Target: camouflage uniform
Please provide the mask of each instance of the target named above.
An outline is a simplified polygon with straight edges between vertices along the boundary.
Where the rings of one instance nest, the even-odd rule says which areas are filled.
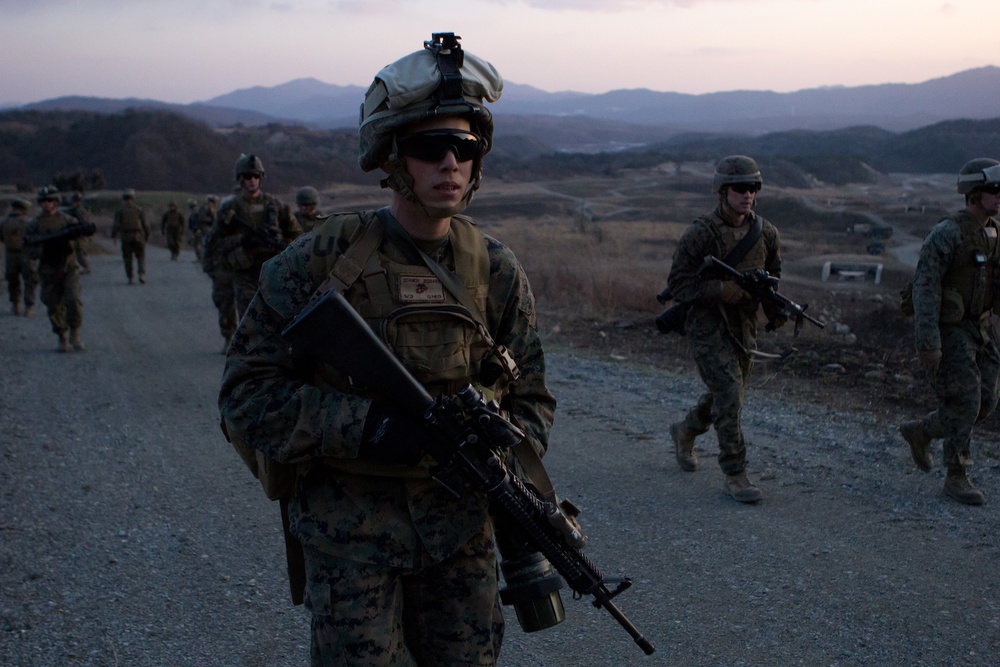
[[[302,211],[295,211],[294,216],[304,233],[312,230],[317,224],[321,223],[323,218],[315,210],[311,213],[306,213]]]
[[[939,369],[931,380],[939,402],[938,409],[923,417],[922,426],[931,438],[944,438],[943,463],[949,468],[966,468],[971,460],[969,443],[973,426],[988,417],[996,406],[998,398],[997,384],[1000,373],[1000,350],[991,312],[995,279],[1000,276],[996,269],[998,258],[998,221],[991,217],[983,227],[964,210],[938,222],[923,243],[913,285],[916,350],[941,350],[942,355]],[[974,296],[975,271],[970,262],[973,252],[981,252],[985,259],[982,295]]]
[[[204,245],[206,233],[210,230],[216,219],[215,196],[211,195],[201,207],[197,207],[192,199],[191,204],[191,211],[188,218],[188,228],[191,234],[190,242],[196,254],[196,260],[198,264],[204,264]]]
[[[91,238],[85,236],[76,239],[77,245],[76,250],[77,260],[81,270],[81,274],[88,274],[92,272],[89,263],[89,257]],[[72,217],[81,222],[90,222],[90,212],[85,205],[82,193],[74,193],[71,199],[71,203],[66,212]]]
[[[314,615],[314,642],[333,642],[345,632],[333,619],[347,612],[366,635],[365,645],[353,646],[356,655],[344,656],[344,664],[383,664],[383,657],[400,653],[401,620],[368,615],[383,607],[373,603],[404,592],[391,586],[405,585],[407,594],[420,596],[416,608],[449,608],[478,619],[489,618],[490,623],[420,627],[420,636],[404,638],[417,664],[464,664],[472,647],[479,647],[479,664],[494,664],[502,621],[496,602],[496,569],[487,504],[482,494],[456,500],[429,477],[429,459],[415,466],[377,463],[357,458],[370,397],[331,389],[328,369],[303,382],[303,371],[279,336],[280,331],[305,304],[333,262],[343,252],[359,221],[356,216],[339,216],[329,220],[262,267],[259,290],[238,329],[231,346],[220,396],[220,408],[232,436],[238,432],[252,447],[281,462],[298,463],[296,485],[289,509],[292,531],[305,546],[308,577],[307,602]],[[543,352],[536,328],[534,300],[522,269],[508,248],[483,235],[489,258],[489,280],[485,303],[486,322],[496,342],[508,346],[522,372],[504,402],[537,451],[545,451],[555,403],[546,387]],[[379,251],[379,263],[404,271],[424,271],[387,237]],[[369,280],[358,280],[345,294],[359,312],[370,312]],[[441,254],[441,263],[455,270],[453,243],[439,244],[424,251]],[[370,221],[374,214],[368,211],[359,219]],[[440,389],[457,386],[458,379]]]
[[[37,260],[32,259],[24,247],[24,233],[28,220],[26,213],[27,207],[13,207],[0,224],[0,239],[5,247],[5,276],[8,283],[8,290],[13,312],[19,315],[21,311],[20,306],[23,297],[24,313],[29,315],[34,305],[39,279],[37,268]]]
[[[184,232],[184,219],[183,215],[177,208],[176,204],[171,203],[168,209],[161,218],[161,232],[166,238],[168,248],[170,251],[172,260],[178,259]]]
[[[741,426],[741,415],[745,388],[753,364],[747,352],[756,349],[758,302],[749,299],[730,306],[719,302],[723,281],[699,272],[704,258],[710,255],[723,259],[747,232],[757,217],[762,223],[761,237],[735,268],[742,272],[761,267],[773,276],[780,276],[781,265],[777,230],[766,220],[752,212],[739,229],[729,226],[723,219],[720,207],[712,213],[698,218],[683,235],[675,252],[668,282],[672,295],[681,302],[693,303],[686,320],[687,337],[701,377],[708,389],[685,417],[686,428],[697,434],[705,433],[714,423],[720,447],[718,462],[726,476],[739,474],[746,469],[746,445]]]
[[[227,197],[220,206],[217,217],[206,241],[206,261],[212,264],[213,298],[220,313],[229,311],[229,298],[234,299],[237,318],[245,312],[257,288],[257,282],[263,262],[278,253],[282,247],[303,233],[287,206],[274,196],[261,192],[254,200],[247,200],[239,194]]]
[[[79,267],[76,256],[76,241],[54,240],[41,243],[39,270],[41,289],[40,298],[47,308],[52,330],[60,339],[60,351],[67,349],[67,331],[72,332],[75,347],[82,349],[77,333],[82,325],[82,292]],[[50,215],[42,212],[29,223],[25,231],[26,235],[39,234],[56,231],[77,221],[64,212],[57,210]]]
[[[121,249],[127,277],[130,284],[134,282],[133,256],[135,261],[140,283],[145,283],[145,245],[149,238],[150,230],[144,211],[135,203],[133,198],[126,196],[122,205],[115,213],[111,231],[112,239],[121,236]]]

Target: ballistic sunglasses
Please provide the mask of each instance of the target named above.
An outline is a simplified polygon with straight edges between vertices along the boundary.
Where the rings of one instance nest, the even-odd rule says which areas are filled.
[[[755,193],[761,190],[761,185],[758,183],[738,183],[728,186],[734,191],[741,194],[745,194],[751,192]]]
[[[482,155],[485,143],[478,135],[468,131],[448,129],[437,129],[412,133],[396,139],[397,147],[399,154],[429,162],[438,162],[444,159],[448,150],[453,150],[459,162],[466,162]]]

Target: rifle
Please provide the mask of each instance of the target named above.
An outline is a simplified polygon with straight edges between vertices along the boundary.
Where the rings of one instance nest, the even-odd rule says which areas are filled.
[[[778,314],[786,319],[794,319],[795,323],[794,333],[797,335],[803,325],[803,321],[808,321],[820,328],[824,328],[825,324],[807,314],[808,304],[799,305],[776,291],[780,279],[759,268],[745,272],[740,272],[714,256],[705,256],[701,270],[716,268],[731,276],[738,286],[748,293],[752,298],[772,307]],[[770,318],[764,331],[771,331],[775,330],[774,318]]]
[[[25,234],[24,240],[25,244],[32,245],[39,245],[51,241],[61,240],[68,241],[87,236],[92,236],[96,231],[96,225],[92,222],[76,222],[64,226],[58,229],[46,232],[40,232],[32,234]]]
[[[565,504],[558,506],[524,484],[504,463],[504,453],[524,440],[522,431],[500,415],[496,402],[487,403],[481,393],[468,384],[453,396],[432,397],[391,352],[337,289],[330,290],[300,311],[280,335],[298,352],[305,352],[347,373],[353,380],[373,389],[433,434],[428,453],[438,465],[432,477],[458,498],[470,492],[483,492],[491,502],[501,556],[512,546],[519,547],[516,559],[503,558],[501,568],[508,586],[500,595],[505,604],[514,604],[519,620],[526,631],[548,627],[564,620],[557,590],[561,583],[550,571],[549,562],[578,596],[593,596],[592,605],[605,608],[648,656],[656,650],[611,600],[632,585],[628,578],[613,582],[605,577],[581,550],[586,540]],[[549,595],[555,610],[535,603],[543,595]],[[618,583],[614,591],[607,588],[609,583]],[[539,624],[533,628],[526,627],[532,621]]]

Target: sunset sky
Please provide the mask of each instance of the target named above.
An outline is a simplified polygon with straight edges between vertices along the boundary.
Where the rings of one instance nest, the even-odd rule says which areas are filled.
[[[462,0],[241,0],[0,0],[0,22],[4,52],[0,73],[0,104],[22,104],[65,95],[149,98],[186,104],[255,85],[270,86],[309,76],[328,83],[367,85],[380,67],[420,47],[433,31],[456,31],[466,49],[491,61],[507,80],[551,91],[571,90],[596,93],[623,88],[699,93],[738,89],[788,91],[825,86],[920,82],[972,68],[1000,64],[1000,0]]]

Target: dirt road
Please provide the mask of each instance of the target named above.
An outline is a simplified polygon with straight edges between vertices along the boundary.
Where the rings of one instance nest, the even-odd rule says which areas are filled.
[[[620,362],[580,358],[550,349],[551,385],[560,403],[548,463],[560,493],[581,506],[590,542],[586,553],[610,576],[630,576],[635,583],[616,602],[658,649],[646,658],[608,614],[564,593],[568,620],[552,630],[525,636],[510,613],[501,666],[738,665],[991,665],[1000,642],[1000,536],[1000,469],[997,443],[976,443],[975,480],[987,495],[988,505],[970,509],[942,498],[940,466],[927,475],[914,470],[894,426],[866,413],[846,413],[754,389],[745,413],[753,475],[767,496],[759,506],[739,506],[723,495],[711,434],[698,443],[702,466],[693,474],[679,471],[666,444],[665,431],[701,389],[696,379]],[[216,394],[223,361],[208,284],[186,251],[177,263],[154,247],[145,286],[127,286],[117,255],[94,257],[94,273],[84,278],[86,353],[57,355],[45,315],[30,319],[0,316],[0,662],[12,666],[94,665],[291,666],[307,664],[308,615],[288,602],[277,508],[265,499],[217,428]]]

